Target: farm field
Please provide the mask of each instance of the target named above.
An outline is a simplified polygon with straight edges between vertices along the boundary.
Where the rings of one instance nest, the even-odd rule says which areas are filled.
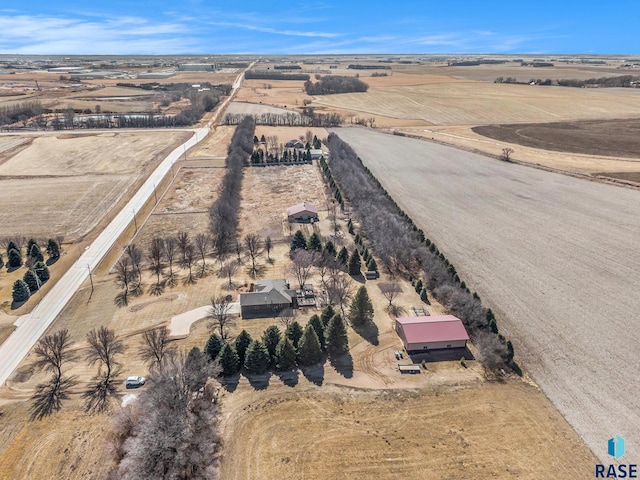
[[[606,458],[606,440],[613,430],[635,444],[640,443],[640,436],[634,426],[640,424],[637,399],[640,394],[640,374],[634,369],[621,369],[619,365],[637,365],[637,345],[640,340],[637,311],[640,306],[636,293],[640,287],[640,259],[637,239],[640,235],[640,210],[637,191],[595,183],[498,161],[428,142],[377,133],[360,129],[337,129],[336,133],[351,145],[394,198],[455,265],[462,279],[481,296],[496,313],[501,331],[513,340],[517,359],[598,457]],[[639,461],[638,453],[629,451],[627,461]]]
[[[490,125],[474,127],[473,131],[486,137],[505,142],[548,150],[617,157],[622,157],[640,160],[640,119],[630,119],[628,120],[593,121],[574,122],[506,125]]]
[[[255,103],[239,102],[231,102],[227,108],[225,113],[234,114],[252,115],[271,114],[291,114],[300,115],[297,111],[288,109]]]
[[[510,380],[503,383],[483,383],[450,387],[430,387],[405,391],[355,390],[344,387],[294,388],[281,387],[267,397],[260,391],[245,388],[223,398],[223,410],[226,414],[226,449],[222,459],[221,476],[230,480],[273,479],[384,479],[407,478],[435,479],[484,478],[517,478],[535,480],[542,478],[567,479],[590,478],[595,460],[561,416],[538,389],[517,380]]]
[[[3,225],[3,236],[18,235],[47,238],[61,236],[68,242],[87,233],[104,217],[142,174],[178,143],[186,139],[190,132],[174,132],[126,133],[106,133],[82,135],[59,134],[33,138],[11,150],[7,150],[0,158],[0,221]],[[3,137],[0,144],[15,145],[15,137]]]
[[[317,96],[313,104],[368,114],[427,122],[433,125],[470,125],[501,123],[523,123],[593,119],[630,118],[638,116],[640,97],[634,89],[613,88],[601,89],[587,89],[487,83],[483,82],[458,81],[412,86],[394,86],[371,89],[367,92]]]

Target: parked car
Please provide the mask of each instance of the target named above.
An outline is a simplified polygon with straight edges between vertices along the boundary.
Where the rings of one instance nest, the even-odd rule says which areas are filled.
[[[129,376],[126,380],[126,388],[137,388],[143,386],[145,383],[145,378],[141,376]]]
[[[398,360],[400,360],[402,357],[401,353],[398,351],[394,351],[395,358]]]

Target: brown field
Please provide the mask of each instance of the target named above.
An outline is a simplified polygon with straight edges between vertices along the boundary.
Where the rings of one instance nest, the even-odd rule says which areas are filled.
[[[84,235],[106,215],[110,214],[112,209],[134,183],[139,178],[177,144],[185,139],[190,133],[175,132],[151,133],[130,133],[82,135],[67,135],[63,134],[38,137],[32,141],[4,154],[4,160],[0,167],[0,205],[0,221],[4,226],[3,236],[21,235],[46,238],[62,236],[69,240]],[[16,211],[24,214],[16,217]]]
[[[640,374],[633,369],[621,369],[619,365],[635,365],[639,339],[637,324],[638,297],[635,292],[640,288],[640,258],[636,239],[640,233],[640,212],[637,191],[578,179],[506,163],[432,143],[357,129],[341,129],[336,132],[354,147],[359,155],[398,203],[452,261],[463,279],[482,296],[496,313],[501,331],[514,342],[517,357],[546,394],[597,456],[605,458],[604,441],[612,431],[619,431],[635,443],[640,441],[637,430],[630,426],[640,424],[636,400],[640,394]],[[637,452],[629,452],[630,461],[638,458]]]
[[[538,389],[517,380],[510,380],[504,383],[485,383],[455,388],[445,387],[406,391],[367,391],[333,387],[301,391],[282,388],[267,397],[260,391],[237,391],[224,399],[224,410],[232,409],[227,421],[229,430],[222,463],[221,477],[234,480],[266,479],[390,479],[401,478],[443,479],[476,478],[569,479],[588,478],[596,461],[566,423]]]
[[[376,89],[372,88],[366,93],[354,93],[320,96],[316,97],[315,104],[369,114],[427,122],[433,125],[473,125],[497,123],[525,123],[590,119],[637,117],[640,104],[640,96],[632,89],[585,89],[459,81],[436,84],[417,85],[413,87],[402,86]]]
[[[236,101],[243,102],[268,104],[280,107],[297,108],[302,108],[304,100],[313,100],[313,98],[304,92],[304,81],[278,80],[245,80],[242,87],[238,92],[236,96]],[[265,88],[268,86],[272,88]]]
[[[251,115],[272,114],[286,114],[291,113],[299,115],[298,111],[261,104],[242,102],[231,102],[227,108],[225,113]]]
[[[227,154],[227,148],[235,131],[235,126],[217,126],[208,136],[207,138],[192,148],[187,154],[187,158],[216,157],[222,159],[226,158]],[[224,166],[224,162],[219,165]]]
[[[540,149],[587,154],[639,159],[640,143],[640,119],[631,119],[629,120],[592,121],[577,122],[505,125],[490,125],[474,127],[473,131],[486,137],[501,141]]]

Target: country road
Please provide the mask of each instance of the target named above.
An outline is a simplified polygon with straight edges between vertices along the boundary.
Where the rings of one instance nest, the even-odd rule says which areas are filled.
[[[67,272],[58,281],[31,312],[18,318],[15,323],[16,328],[0,347],[0,386],[4,383],[55,319],[89,275],[89,271],[94,269],[133,220],[133,216],[148,200],[153,194],[154,190],[171,168],[184,152],[206,138],[212,126],[219,118],[240,87],[246,71],[253,66],[254,62],[239,74],[234,83],[231,94],[220,106],[216,113],[205,128],[189,129],[195,133],[188,141],[174,149],[161,163],[113,220],[99,235]]]
[[[624,463],[640,462],[640,301],[640,192],[504,162],[426,141],[384,134],[358,128],[344,128],[331,130],[352,147],[398,204],[453,263],[462,278],[497,314],[499,330],[513,341],[517,359],[596,455],[608,464],[607,440],[616,435],[625,437],[628,447]]]

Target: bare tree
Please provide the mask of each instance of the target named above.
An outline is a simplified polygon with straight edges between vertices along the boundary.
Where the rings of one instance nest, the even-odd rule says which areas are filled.
[[[331,275],[327,283],[327,293],[330,304],[339,306],[343,316],[345,316],[345,312],[344,308],[352,296],[353,290],[353,283],[350,277],[342,272],[332,275]]]
[[[165,355],[173,350],[168,347],[170,330],[165,326],[161,327],[153,330],[145,331],[142,336],[144,342],[140,352],[140,357],[148,364],[150,369],[160,369]]]
[[[331,222],[333,226],[333,230],[334,234],[338,231],[338,223],[337,225],[338,215],[337,210],[338,208],[337,203],[333,199],[329,205],[328,214],[328,218]]]
[[[272,244],[272,240],[270,236],[267,236],[264,243],[264,246],[267,253],[268,260],[269,262],[271,261],[270,256],[270,252],[273,246]]]
[[[251,233],[252,234],[247,234],[244,238],[244,243],[247,250],[252,263],[250,270],[250,274],[255,277],[258,273],[258,269],[256,265],[256,259],[263,254],[263,244],[262,240],[259,235]]]
[[[208,327],[213,330],[217,328],[222,339],[226,340],[229,335],[228,329],[236,322],[230,312],[231,307],[230,296],[218,296],[210,298],[211,306],[207,312],[207,316],[211,321]]]
[[[293,252],[292,257],[291,271],[296,277],[302,289],[310,274],[312,268],[317,257],[317,252],[302,249],[298,249]]]
[[[176,239],[172,237],[168,237],[164,239],[163,248],[163,252],[164,256],[167,261],[169,268],[169,272],[167,278],[169,286],[174,287],[177,283],[177,281],[173,271],[173,263],[175,259],[177,244]]]
[[[77,383],[76,377],[62,377],[62,367],[63,363],[75,360],[75,355],[72,350],[72,342],[68,330],[64,329],[54,334],[45,336],[39,340],[34,350],[36,359],[32,366],[36,369],[53,372],[53,376],[48,382],[37,385],[35,393],[32,397],[31,416],[38,419],[60,410],[62,402],[68,398],[70,388]]]
[[[187,246],[191,244],[188,232],[184,231],[179,231],[176,239],[178,248],[182,257],[182,264],[184,265],[186,262],[186,256]]]
[[[232,278],[235,273],[237,273],[239,266],[235,260],[232,260],[222,266],[219,271],[219,276],[222,278],[227,278],[228,282],[227,287],[231,291],[234,287]]]
[[[501,159],[506,162],[510,162],[511,156],[514,150],[512,148],[508,147],[502,149],[502,154]]]
[[[126,255],[130,258],[131,262],[137,273],[137,279],[141,281],[141,273],[140,264],[142,260],[143,255],[141,249],[134,244],[129,244],[126,248]]]
[[[129,256],[122,256],[116,263],[114,268],[116,277],[115,280],[117,286],[123,290],[116,297],[116,304],[123,306],[128,305],[129,298],[129,294],[133,292],[137,276],[137,273],[132,264]]]
[[[94,329],[88,332],[87,337],[87,341],[89,345],[86,357],[90,365],[99,364],[99,369],[97,374],[84,395],[86,402],[86,407],[87,411],[94,412],[104,411],[108,408],[110,399],[116,394],[116,377],[118,376],[120,363],[116,359],[117,355],[124,353],[125,347],[122,341],[116,336],[115,331],[107,328],[103,326],[98,329]]]
[[[241,264],[242,262],[241,256],[242,252],[242,244],[239,240],[235,240],[235,245],[234,243],[235,249],[235,251],[237,255],[237,260],[238,264]]]
[[[184,282],[186,284],[191,284],[195,283],[195,279],[192,273],[192,267],[196,257],[196,252],[193,244],[190,243],[186,245],[184,256],[184,265],[188,270],[188,275]]]
[[[200,277],[204,277],[206,272],[206,256],[209,252],[209,248],[211,240],[211,238],[208,234],[200,233],[196,235],[194,242],[197,250],[200,255],[202,262],[202,266],[201,270]]]
[[[164,267],[162,263],[164,246],[162,238],[156,237],[152,239],[148,257],[150,262],[149,267],[150,271],[156,275],[157,280],[155,285],[151,287],[150,293],[153,295],[161,295],[164,289],[164,286],[161,281],[160,277],[163,273]]]
[[[380,290],[383,295],[389,303],[387,309],[391,308],[394,300],[402,292],[402,288],[399,283],[393,282],[383,282],[378,284]]]

